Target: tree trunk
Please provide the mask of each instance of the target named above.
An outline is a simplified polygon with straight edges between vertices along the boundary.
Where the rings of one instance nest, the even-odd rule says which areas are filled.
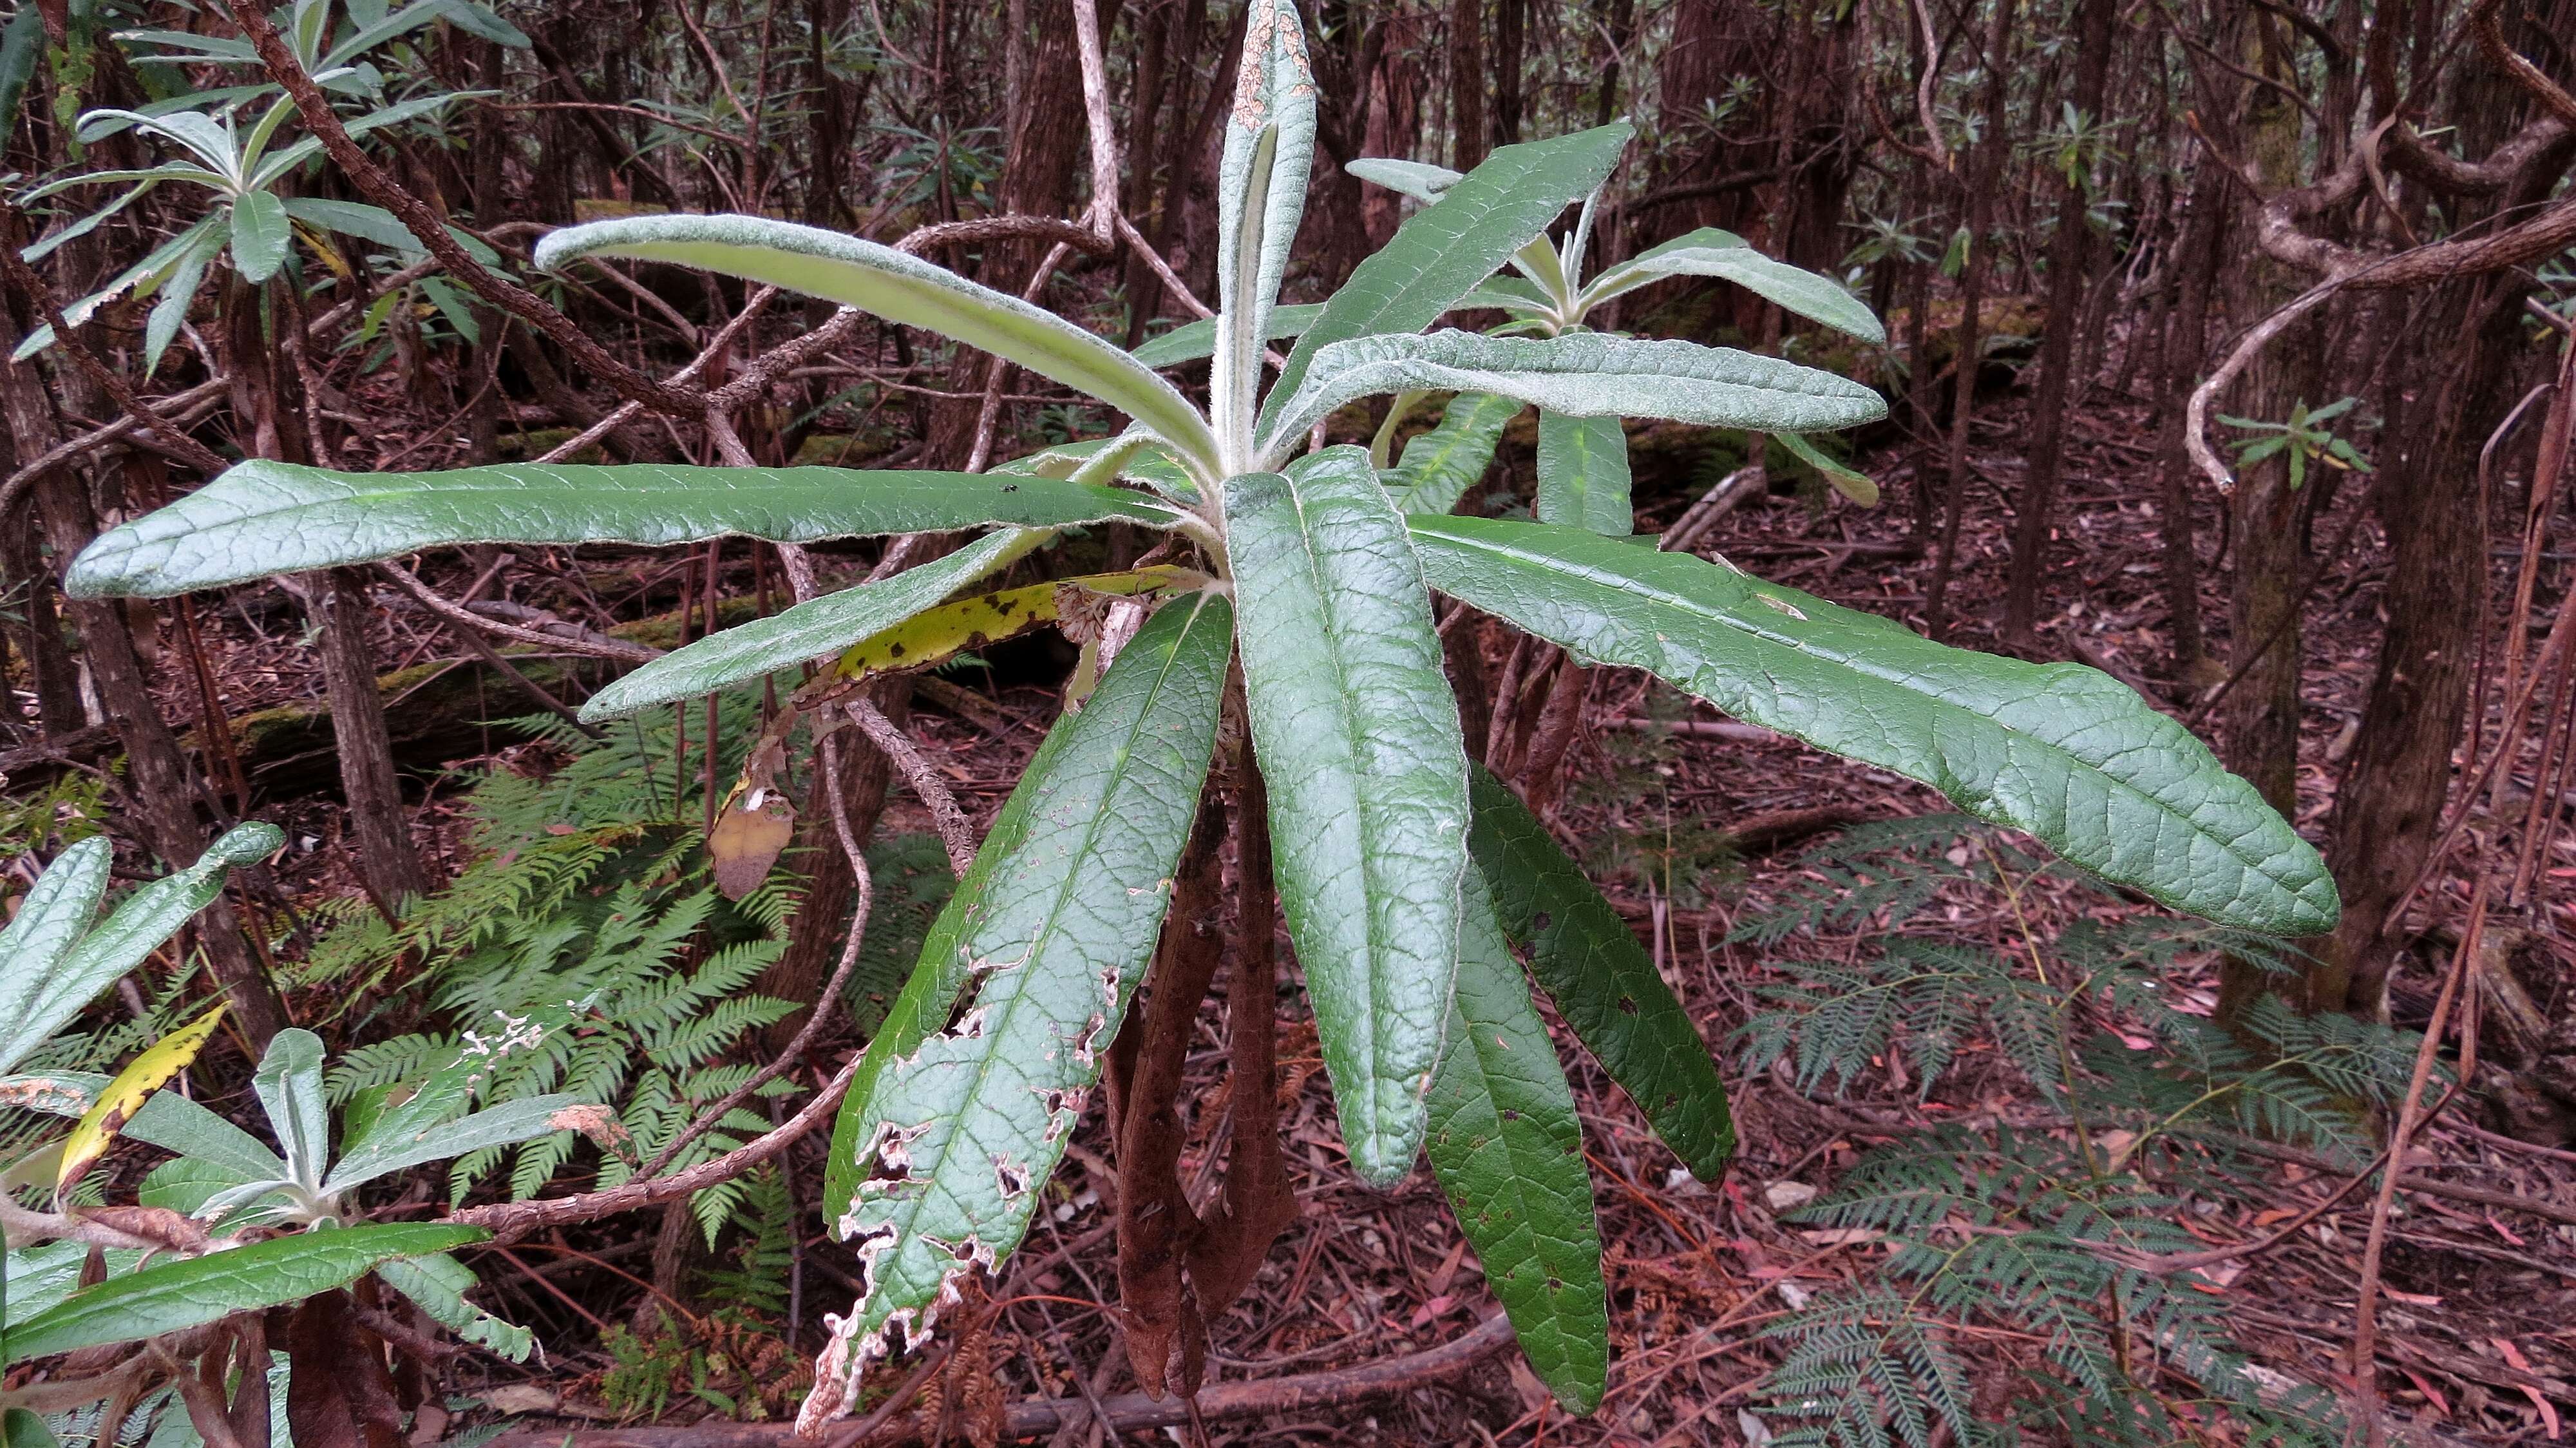
[[[1487,84],[1483,30],[1483,0],[1452,0],[1449,43],[1451,114],[1453,127],[1452,168],[1467,172],[1484,159],[1490,144],[1484,103]]]
[[[1523,95],[1522,73],[1526,47],[1526,12],[1531,0],[1499,0],[1495,38],[1492,134],[1495,145],[1518,144],[1521,138]]]
[[[1962,310],[1955,337],[1952,415],[1947,450],[1947,493],[1938,552],[1927,590],[1927,625],[1932,637],[1946,640],[1949,633],[1948,591],[1955,571],[1957,546],[1966,504],[1975,390],[1982,352],[1980,311],[1992,266],[1993,202],[2009,142],[2006,130],[2008,68],[2003,55],[2011,41],[2014,0],[1999,0],[1987,39],[1988,80],[1985,99],[1985,133],[1977,146],[1967,184],[1965,212],[1970,249],[1962,285]]]
[[[2223,248],[2227,211],[2223,179],[2204,172],[2192,189],[2186,232],[2173,262],[2180,273],[2164,346],[2159,448],[2164,488],[2160,524],[2164,587],[2169,616],[2170,675],[2186,684],[2213,685],[2221,680],[2204,676],[2214,671],[2207,656],[2201,613],[2199,567],[2195,541],[2195,503],[2201,479],[2186,450],[2185,406],[2202,370],[2207,343],[2207,319]]]
[[[2045,570],[2063,459],[2065,429],[2092,238],[2088,217],[2088,177],[2078,175],[2067,183],[2061,197],[2050,259],[2050,285],[2046,329],[2038,359],[2040,380],[2033,406],[2033,433],[2007,585],[2003,637],[2006,647],[2028,653],[2035,631],[2039,581]],[[2082,0],[2078,57],[2071,103],[2086,115],[2100,117],[2113,46],[2116,0]]]
[[[406,898],[427,895],[433,884],[413,842],[392,755],[391,741],[367,636],[367,622],[372,606],[355,570],[343,569],[305,576],[308,615],[316,622],[344,794],[350,811],[350,836],[358,846],[360,875],[381,908],[398,915]]]
[[[2522,350],[2520,285],[2466,280],[2447,283],[2434,305],[2453,325],[2419,330],[2427,338],[2455,339],[2441,353],[2465,359],[2450,376],[2417,392],[2403,417],[2390,419],[2388,457],[2372,491],[2392,554],[2386,588],[2387,624],[2346,781],[2337,792],[2329,864],[2343,896],[2343,916],[2308,972],[2307,1005],[2377,1018],[2384,1010],[2395,911],[2429,858],[2451,789],[2454,758],[2478,656],[2479,611],[2462,594],[2484,586],[2488,570],[2486,521],[2478,491],[2479,451],[2512,402],[2512,368]]]

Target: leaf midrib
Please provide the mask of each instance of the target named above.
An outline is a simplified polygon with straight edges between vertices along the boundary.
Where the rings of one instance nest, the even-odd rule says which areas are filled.
[[[2219,846],[2253,873],[2273,883],[2289,900],[2304,901],[2303,893],[2270,866],[2270,857],[2258,859],[2196,822],[2159,797],[2073,754],[2065,747],[1948,698],[1923,690],[1913,677],[1875,670],[1850,656],[1812,647],[1790,635],[1772,633],[1628,576],[1604,574],[1584,564],[1498,542],[1425,527],[1441,519],[1407,520],[1412,531],[1427,532],[1453,546],[1478,548],[1496,556],[1564,572],[1643,601],[1707,619],[1766,644],[1840,666],[1874,681],[1896,685],[1912,683],[1925,700],[1979,719],[2103,780],[2108,786],[2144,801],[2197,835]],[[1814,743],[1791,730],[1781,730],[1803,742]],[[1657,643],[1668,642],[1659,633]]]

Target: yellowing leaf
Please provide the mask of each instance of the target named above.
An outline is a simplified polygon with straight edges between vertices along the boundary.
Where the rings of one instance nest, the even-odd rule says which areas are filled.
[[[67,1191],[102,1157],[124,1125],[149,1095],[190,1064],[213,1036],[226,1006],[220,1001],[194,1021],[169,1034],[141,1054],[110,1082],[67,1138],[56,1178],[57,1195]]]
[[[1121,572],[1092,575],[1004,590],[961,600],[926,611],[849,647],[834,664],[831,676],[837,683],[859,680],[881,673],[924,666],[963,651],[982,647],[1061,620],[1084,594],[1129,597],[1199,586],[1204,577],[1193,570],[1169,566],[1150,566]]]

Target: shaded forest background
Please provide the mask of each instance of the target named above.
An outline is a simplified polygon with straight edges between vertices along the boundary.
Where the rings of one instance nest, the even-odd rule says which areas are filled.
[[[1620,297],[1594,326],[1781,353],[1879,386],[1895,409],[1842,458],[1880,486],[1869,508],[1741,433],[1632,425],[1639,530],[1960,644],[2104,669],[2194,728],[2328,854],[2344,923],[2279,969],[2205,939],[2156,967],[2182,1010],[2240,1019],[2268,992],[2297,1010],[2435,1034],[2463,1092],[2412,1146],[2395,1207],[2364,1189],[2203,1280],[2255,1360],[2437,1441],[2555,1441],[2576,1404],[2576,833],[2576,688],[2566,499],[2576,387],[2576,0],[1396,0],[1313,11],[1319,162],[1284,299],[1321,300],[1396,229],[1409,203],[1340,169],[1364,156],[1472,167],[1496,147],[1630,117],[1640,128],[1594,228],[1595,268],[1701,226],[1843,281],[1887,322],[1885,347],[1822,332],[1747,293],[1681,280]],[[445,13],[362,52],[375,104],[424,104],[358,139],[374,176],[317,154],[267,184],[300,201],[426,206],[567,327],[550,327],[409,239],[300,212],[273,277],[228,264],[120,280],[211,208],[206,189],[166,183],[83,229],[121,185],[26,194],[39,181],[166,160],[150,133],[80,123],[95,108],[219,111],[222,88],[265,80],[220,5],[27,0],[0,37],[8,341],[78,319],[73,338],[0,370],[12,471],[0,485],[2,855],[15,892],[64,844],[104,831],[138,878],[252,816],[286,824],[291,843],[194,931],[105,1015],[150,1023],[222,990],[243,1050],[198,1066],[204,1098],[242,1097],[251,1046],[291,1021],[352,1050],[449,1019],[468,922],[706,878],[702,839],[763,705],[756,695],[607,740],[569,712],[618,669],[792,596],[767,545],[454,553],[152,604],[65,598],[59,572],[90,538],[246,457],[405,472],[537,459],[980,468],[1117,423],[1042,380],[890,325],[661,268],[537,277],[528,253],[550,227],[644,210],[757,211],[899,244],[1137,346],[1214,294],[1217,151],[1243,15],[1229,0],[1097,0],[1103,97],[1123,166],[1094,171],[1080,29],[1066,0],[551,0]],[[1768,986],[1808,979],[1739,928],[1835,870],[1799,853],[1834,831],[1937,809],[1936,798],[1528,643],[1489,648],[1475,620],[1446,634],[1474,749],[1595,864],[1740,1081],[1744,1159],[1722,1191],[1687,1186],[1606,1083],[1587,1081],[1620,1354],[1604,1414],[1570,1423],[1496,1361],[1424,1369],[1394,1396],[1256,1402],[1209,1441],[1767,1442],[1758,1386],[1787,1349],[1752,1328],[1859,1272],[1869,1244],[1793,1215],[1869,1148],[1931,1129],[2051,1129],[1989,1057],[1930,1094],[1886,1035],[1830,1087],[1738,1053]],[[725,1197],[592,1224],[477,1269],[550,1349],[543,1368],[443,1356],[418,1443],[462,1417],[776,1419],[851,1274],[812,1198],[820,1143]],[[1480,1289],[1429,1185],[1385,1195],[1317,1186],[1249,1303],[1213,1330],[1221,1379],[1348,1373],[1472,1328]],[[782,890],[611,968],[695,992],[620,1044],[684,1119],[790,1040],[837,956],[853,878],[812,808]],[[1004,1398],[1106,1399],[1126,1390],[1089,1220],[1111,1172],[1078,1147],[1063,1215],[943,1372],[943,1426]],[[876,698],[980,827],[1037,741],[1073,653],[1045,638],[879,687]],[[935,803],[867,749],[850,799],[874,844],[887,971],[940,897]],[[1966,879],[1934,886],[1923,938],[1988,945],[2136,915],[2142,905],[2055,878],[2006,900]],[[2258,1240],[2352,1174],[2278,1145],[2262,1170],[2155,1206],[2208,1242]],[[1976,1393],[2002,1415],[2039,1339],[1969,1314]],[[512,832],[599,848],[559,896],[511,875]],[[1524,419],[1464,507],[1527,513],[1535,437]],[[1817,919],[1807,954],[1850,962],[1891,923]],[[1131,563],[1140,541],[1110,527],[1041,570]],[[1286,1123],[1313,1162],[1335,1151],[1318,1083]],[[561,1164],[518,1160],[459,1189],[527,1197]],[[839,1027],[787,1079],[816,1086],[860,1040]],[[820,549],[833,576],[863,577],[902,544]],[[737,1145],[777,1118],[775,1096],[713,1139]],[[1365,443],[1384,413],[1355,407],[1327,430]],[[1088,228],[1110,187],[1117,234]]]

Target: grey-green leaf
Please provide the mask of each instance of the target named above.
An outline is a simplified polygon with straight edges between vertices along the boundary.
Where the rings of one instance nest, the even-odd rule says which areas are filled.
[[[78,1013],[94,997],[137,966],[220,893],[228,868],[261,859],[283,843],[282,831],[261,821],[235,826],[211,845],[193,866],[135,890],[105,921],[61,955],[24,995],[17,994],[13,962],[7,1003],[19,1007],[0,1018],[0,1062],[16,1063]]]
[[[506,464],[443,472],[367,475],[257,459],[235,466],[193,495],[100,535],[75,561],[66,586],[76,596],[160,596],[466,543],[674,545],[736,535],[789,543],[1002,525],[1044,527],[1112,520],[1169,527],[1175,510],[1132,491],[1053,478],[930,471],[856,471],[824,467],[726,468],[661,465]]]
[[[381,1263],[376,1274],[464,1341],[483,1347],[510,1361],[523,1363],[534,1351],[534,1337],[528,1329],[505,1321],[465,1301],[463,1293],[478,1286],[473,1272],[450,1255],[439,1253]]]
[[[1410,334],[1430,325],[1548,225],[1567,206],[1590,194],[1609,174],[1634,128],[1622,122],[1544,141],[1502,147],[1405,222],[1388,245],[1361,263],[1302,337],[1262,408],[1262,437],[1282,436],[1280,415],[1313,369],[1323,366],[1319,353],[1329,345],[1376,334]],[[1314,418],[1286,429],[1287,434],[1304,433]]]
[[[1214,340],[1210,414],[1217,435],[1235,446],[1250,435],[1264,343],[1282,275],[1304,210],[1316,124],[1316,90],[1298,12],[1290,0],[1249,0],[1233,98],[1225,127],[1218,179],[1219,216],[1217,269],[1220,295]]]
[[[1506,934],[1529,949],[1531,972],[1579,1039],[1639,1108],[1660,1137],[1700,1181],[1720,1180],[1736,1143],[1723,1079],[1695,1025],[1620,915],[1508,786],[1480,768],[1470,775],[1474,817],[1469,846]]]
[[[1216,318],[1202,318],[1181,325],[1136,347],[1130,355],[1149,366],[1162,368],[1207,358],[1213,354],[1216,334]],[[1299,336],[1322,312],[1323,303],[1280,305],[1270,310],[1264,340],[1275,341]]]
[[[282,1179],[288,1174],[285,1162],[250,1133],[192,1099],[167,1090],[155,1092],[125,1125],[122,1135],[221,1167],[237,1181]]]
[[[1439,425],[1409,440],[1397,464],[1384,481],[1399,510],[1409,513],[1440,514],[1452,511],[1466,492],[1485,476],[1506,425],[1523,409],[1520,401],[1490,393],[1460,393],[1448,403]]]
[[[836,1222],[855,1198],[859,1132],[877,1083],[891,1062],[910,1056],[929,1035],[949,1022],[959,995],[974,974],[969,956],[960,948],[968,929],[989,910],[982,901],[999,863],[1018,858],[1041,803],[1054,795],[1053,778],[1075,732],[1068,721],[1061,721],[1042,741],[987,832],[974,860],[925,934],[914,971],[889,1006],[843,1099],[827,1160],[823,1199],[828,1219]]]
[[[1397,514],[1360,449],[1340,446],[1298,461],[1287,474],[1253,474],[1227,480],[1224,507],[1242,631],[1242,663],[1249,725],[1269,791],[1269,817],[1281,902],[1316,1014],[1346,1146],[1356,1171],[1375,1184],[1393,1183],[1410,1170],[1424,1133],[1423,1091],[1437,1058],[1456,952],[1459,881],[1465,865],[1465,757],[1454,699],[1448,688],[1419,565]]]
[[[1471,865],[1462,890],[1460,953],[1447,1042],[1429,1094],[1427,1156],[1536,1376],[1566,1408],[1580,1415],[1593,1411],[1606,1391],[1608,1319],[1602,1253],[1576,1103],[1524,978],[1502,935],[1482,880]]]
[[[980,1266],[991,1271],[1017,1247],[1073,1129],[1155,942],[1170,899],[1170,878],[1192,827],[1216,735],[1232,642],[1232,611],[1220,594],[1197,594],[1168,602],[1120,653],[1085,706],[1056,727],[1064,742],[1023,780],[1031,815],[991,857],[955,932],[934,931],[926,949],[950,950],[976,982],[973,1002],[954,1028],[923,1036],[877,1072],[849,1134],[859,1175],[844,1223],[869,1288],[841,1330],[862,1361],[886,1349],[888,1327],[901,1322],[912,1339],[926,1331],[953,1279]]]
[[[350,1284],[383,1262],[451,1250],[487,1239],[488,1234],[477,1228],[433,1223],[403,1223],[300,1233],[184,1260],[163,1261],[81,1291],[9,1329],[0,1356],[11,1364],[97,1345],[139,1340],[210,1323],[233,1313],[289,1304]]]
[[[1262,441],[1266,454],[1284,450],[1334,410],[1358,398],[1410,388],[1497,392],[1569,416],[1651,417],[1708,425],[1779,431],[1822,431],[1854,426],[1884,417],[1887,405],[1875,390],[1831,373],[1752,353],[1677,341],[1641,341],[1588,332],[1544,339],[1487,337],[1450,329],[1423,336],[1374,336],[1336,343],[1317,354],[1311,376]]]
[[[2191,734],[2105,674],[2074,664],[2038,665],[1945,647],[1898,625],[1692,557],[1544,525],[1461,518],[1415,518],[1413,534],[1432,586],[1591,659],[1646,669],[1735,716],[1931,785],[1976,816],[2034,834],[2076,865],[2189,913],[2245,928],[2299,936],[2331,930],[2340,911],[2335,886],[2314,849]]]
[[[1733,246],[1667,246],[1607,269],[1584,293],[1587,307],[1671,276],[1687,275],[1717,278],[1736,283],[1793,313],[1878,345],[1886,342],[1884,326],[1865,304],[1832,279],[1783,263],[1741,244]]]
[[[491,1148],[531,1140],[565,1128],[556,1115],[583,1103],[578,1095],[559,1094],[512,1099],[451,1122],[390,1133],[380,1130],[351,1145],[332,1170],[322,1189],[326,1195],[337,1195],[394,1172]]]
[[[1396,158],[1359,158],[1346,164],[1345,171],[1356,178],[1376,184],[1423,203],[1432,203],[1464,177],[1464,173],[1436,164]]]
[[[94,918],[108,882],[113,847],[106,836],[95,836],[68,846],[46,867],[0,935],[0,1022],[21,1022],[54,976],[57,963],[78,942]],[[6,1046],[0,1046],[0,1072],[10,1071],[33,1045],[52,1033],[52,1023],[37,1032],[10,1030]]]
[[[322,1075],[324,1048],[316,1034],[298,1027],[280,1031],[272,1040],[253,1077],[254,1089],[283,1151],[289,1178],[309,1186],[319,1185],[330,1159],[330,1119]]]
[[[1627,436],[1618,416],[1572,417],[1542,409],[1538,421],[1536,518],[1542,522],[1572,526],[1614,537],[1627,537],[1634,529]]]
[[[1001,530],[942,557],[880,581],[842,590],[714,635],[658,658],[611,683],[583,705],[582,718],[593,721],[624,716],[654,705],[712,692],[831,654],[939,603],[957,588],[1002,567],[1034,546],[1043,534]]]
[[[535,253],[538,267],[554,271],[582,257],[619,257],[676,263],[779,285],[861,309],[896,322],[928,329],[1007,359],[1123,411],[1198,460],[1214,457],[1214,438],[1198,411],[1168,382],[1118,348],[1045,310],[884,246],[825,230],[757,217],[656,215],[615,219],[554,231]]]
[[[283,200],[270,192],[253,190],[235,197],[231,217],[231,251],[234,265],[245,280],[254,284],[266,282],[280,270],[286,258],[291,231]]]
[[[1873,479],[1837,461],[1804,437],[1792,432],[1774,433],[1773,438],[1799,459],[1815,469],[1827,484],[1862,506],[1876,506],[1881,494]]]

